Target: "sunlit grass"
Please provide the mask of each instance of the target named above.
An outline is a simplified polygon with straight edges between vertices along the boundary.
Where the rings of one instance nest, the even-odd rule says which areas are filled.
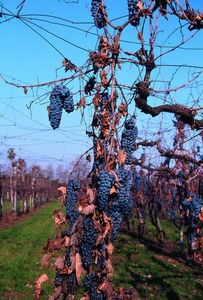
[[[0,253],[1,251],[0,260],[0,299],[19,299],[33,299],[34,286],[34,282],[41,274],[40,266],[41,250],[48,237],[52,236],[55,231],[55,227],[52,216],[52,211],[59,208],[59,203],[55,202],[51,202],[51,203],[38,212],[34,216],[30,216],[25,220],[9,228],[5,228],[0,231],[0,246],[1,244]],[[52,276],[54,273],[48,270],[42,270]]]

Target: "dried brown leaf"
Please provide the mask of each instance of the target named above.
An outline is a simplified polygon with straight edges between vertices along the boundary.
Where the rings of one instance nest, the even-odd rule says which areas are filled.
[[[91,205],[94,201],[95,197],[95,193],[96,193],[95,189],[87,188],[87,194],[86,192],[88,199],[88,201]]]
[[[126,157],[126,152],[122,149],[121,148],[118,152],[118,158],[117,156],[119,166],[121,166],[125,163]]]
[[[29,93],[28,92],[28,90],[26,86],[23,87],[24,93],[25,94]]]
[[[49,266],[52,255],[50,254],[45,254],[42,258],[40,263],[41,265],[41,269],[45,267]]]
[[[85,274],[85,271],[82,266],[82,261],[81,257],[79,253],[76,253],[76,257],[75,260],[76,260],[75,264],[76,274],[76,278],[79,285],[81,282],[81,276]]]
[[[81,233],[80,232],[76,232],[71,235],[70,243],[71,247],[73,245],[78,245],[79,240],[81,237]]]
[[[138,1],[137,6],[142,12],[143,9],[143,1]]]
[[[86,160],[89,162],[91,162],[91,155],[89,153],[86,157]]]
[[[61,225],[65,223],[66,221],[66,219],[62,211],[60,210],[56,210],[53,212],[53,216],[56,226],[61,227]]]
[[[63,270],[65,265],[64,266],[65,260],[65,258],[63,257],[58,257],[55,262],[54,265],[56,269],[56,270],[60,271]]]
[[[34,299],[38,299],[42,293],[42,287],[41,287],[43,283],[47,282],[49,279],[49,278],[46,274],[42,274],[36,281],[35,283],[34,298]]]
[[[83,208],[82,213],[86,215],[87,215],[94,212],[94,211],[96,207],[94,204],[91,204]]]
[[[77,109],[82,108],[80,107],[84,107],[85,109],[86,103],[86,98],[84,97],[82,97],[79,102],[78,104],[77,102]]]
[[[109,299],[110,299],[110,298],[113,294],[113,290],[111,281],[107,278],[105,277],[100,285],[99,284],[98,290],[104,292],[106,294],[106,298]]]
[[[116,189],[115,186],[112,186],[110,190],[110,195],[115,194],[116,193]]]
[[[113,276],[113,269],[111,259],[109,259],[111,258],[107,259],[106,264],[107,276],[108,278],[112,276]]]
[[[114,247],[112,243],[108,243],[110,244],[106,245],[107,252],[109,256],[111,256],[113,252],[114,248]]]
[[[88,294],[86,293],[84,294],[83,295],[80,299],[81,300],[90,300],[90,298]]]
[[[67,236],[65,236],[64,239],[65,240],[64,245],[66,247],[68,247],[70,243],[70,238]]]
[[[53,300],[57,299],[60,294],[62,290],[62,286],[59,286],[55,288],[55,290],[54,294],[52,294],[49,298],[49,300]]]

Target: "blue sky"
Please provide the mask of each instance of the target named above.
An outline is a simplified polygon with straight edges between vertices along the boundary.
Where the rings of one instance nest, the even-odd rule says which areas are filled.
[[[16,84],[27,85],[51,81],[71,75],[71,72],[65,73],[64,68],[60,68],[64,55],[78,66],[83,66],[88,58],[88,52],[96,49],[99,32],[94,28],[90,11],[90,1],[80,0],[77,4],[73,3],[67,4],[63,1],[53,0],[46,1],[36,0],[26,0],[19,19],[7,16],[0,19],[1,58],[0,67],[0,72],[5,79]],[[60,128],[55,130],[50,127],[46,108],[49,103],[48,94],[51,90],[51,85],[28,90],[27,96],[22,90],[6,84],[0,79],[0,164],[6,164],[6,152],[11,146],[15,149],[18,157],[24,158],[30,164],[67,164],[79,157],[83,152],[88,150],[92,145],[91,139],[85,137],[85,130],[89,128],[93,112],[91,108],[86,109],[85,118],[82,119],[80,109],[69,115],[63,114]],[[180,49],[158,59],[157,64],[189,65],[203,67],[203,46],[202,31]],[[152,84],[154,88],[161,89],[168,87],[168,83],[171,79],[171,87],[181,85],[201,70],[200,68],[172,67],[165,66],[161,70],[158,66],[152,77],[157,82]],[[160,25],[163,31],[158,32],[155,54],[157,55],[171,49],[167,48],[177,44],[182,38],[186,39],[193,33],[187,31],[184,26],[181,30],[174,31],[173,26],[178,19],[167,20],[160,18]],[[165,140],[173,138],[174,134],[170,117],[166,116],[155,119],[145,116],[136,110],[139,131],[150,139],[157,132],[157,128],[164,130],[166,135]],[[167,102],[191,105],[194,100],[198,98],[202,100],[202,76],[197,80],[184,89],[171,94],[171,98],[167,98]],[[122,16],[124,17],[114,22],[121,25],[127,18],[127,6],[125,2],[109,1],[106,1],[108,15],[112,19]],[[129,27],[122,36],[123,41],[121,45],[123,49],[134,52],[138,50],[136,29]],[[121,83],[131,84],[137,76],[137,71],[132,65],[128,65],[116,73]],[[10,1],[2,1],[5,7],[1,12],[16,15],[20,1],[14,0]],[[77,92],[80,83],[79,79],[67,84],[74,94],[75,103],[79,102],[80,96]],[[158,98],[152,98],[151,103],[157,105],[164,102]],[[203,12],[203,1],[192,1],[195,5],[199,5]],[[41,95],[46,95],[33,103],[29,109],[31,102]],[[148,43],[148,33],[146,29],[145,36]],[[42,29],[52,32],[55,36],[50,34]],[[55,21],[60,24],[50,24]],[[130,111],[134,111],[133,104]],[[39,34],[44,36],[46,42]]]

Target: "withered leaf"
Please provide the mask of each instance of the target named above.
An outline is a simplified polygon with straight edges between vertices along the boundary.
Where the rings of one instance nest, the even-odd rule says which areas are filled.
[[[48,118],[50,117],[50,106],[47,106]]]
[[[55,288],[55,290],[54,294],[52,294],[49,298],[49,300],[53,300],[57,299],[60,294],[62,290],[62,286],[59,286]]]
[[[111,295],[112,297],[113,291],[112,284],[110,280],[109,279],[104,277],[104,278],[101,284],[99,285],[98,290],[104,292],[106,294],[106,298],[109,299],[110,299]]]
[[[49,276],[48,278],[47,274],[43,273],[45,274],[43,274],[36,280],[36,284],[42,285],[44,283],[49,280]]]
[[[60,210],[55,210],[53,213],[53,217],[56,225],[59,227],[66,222],[66,219],[62,211]]]
[[[65,236],[64,239],[65,240],[64,245],[66,247],[68,247],[70,243],[70,238],[67,236]]]
[[[110,190],[110,195],[115,194],[116,193],[116,189],[115,186],[112,186]]]
[[[76,264],[76,254],[74,248],[73,250],[73,246],[71,249],[70,258],[71,263],[70,267],[65,266],[67,267],[67,271],[69,275],[70,274],[75,270]]]
[[[91,205],[94,201],[95,197],[95,189],[87,188],[87,194],[86,192],[88,199],[88,201]]]
[[[83,208],[82,213],[86,215],[87,215],[94,212],[94,211],[96,207],[94,204],[91,204]]]
[[[108,278],[112,276],[113,276],[113,269],[111,259],[109,259],[111,258],[107,259],[106,263],[107,275]]]
[[[70,241],[70,245],[78,245],[79,237],[80,239],[81,235],[79,232],[76,232],[72,234],[71,237]]]
[[[61,196],[58,197],[59,200],[61,200],[63,206],[64,202],[65,204],[66,194],[66,187],[64,186],[62,186],[56,189],[59,190],[61,192]]]
[[[42,287],[41,287],[43,283],[47,282],[49,279],[49,278],[46,274],[42,274],[36,281],[35,283],[34,298],[34,299],[38,299],[40,296],[42,292]]]
[[[28,92],[28,90],[26,86],[23,87],[24,93],[25,94],[29,93]]]
[[[41,262],[41,269],[45,267],[49,266],[52,255],[50,254],[45,254],[42,258],[40,264]]]
[[[124,116],[128,115],[127,114],[127,104],[123,103],[121,103],[118,108],[119,113],[120,113]]]
[[[118,152],[118,157],[117,158],[119,166],[121,166],[125,163],[126,159],[126,152],[122,149],[121,148]]]
[[[89,162],[91,162],[91,155],[89,153],[86,157],[86,160]]]
[[[84,107],[85,109],[86,103],[86,98],[84,97],[82,97],[79,102],[78,104],[77,102],[77,109],[82,108],[80,107]]]
[[[112,243],[108,243],[110,244],[106,245],[107,252],[109,256],[111,256],[113,252],[114,248],[114,247]]]
[[[92,100],[92,101],[94,105],[96,111],[98,107],[100,102],[101,97],[100,93],[96,93]]]
[[[142,12],[143,9],[143,1],[138,1],[137,6]]]
[[[81,257],[79,253],[76,253],[76,259],[75,257],[76,261],[76,266],[75,264],[76,272],[76,278],[79,285],[81,282],[81,277],[84,273],[85,275],[85,271],[82,266],[82,261]]]
[[[90,300],[90,298],[88,294],[89,293],[87,293],[83,294],[83,296],[79,299],[82,300]]]
[[[64,266],[65,258],[60,256],[60,257],[57,258],[54,264],[54,265],[56,268],[56,270],[60,271],[64,269]]]

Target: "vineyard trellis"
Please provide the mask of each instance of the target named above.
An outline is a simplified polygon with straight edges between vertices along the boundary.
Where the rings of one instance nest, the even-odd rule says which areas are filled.
[[[75,72],[71,76],[51,82],[28,86],[13,85],[23,88],[25,92],[31,88],[55,83],[50,94],[50,103],[48,110],[50,123],[53,129],[57,129],[60,125],[63,109],[68,113],[72,113],[74,109],[74,97],[67,84],[80,77],[84,87],[80,89],[81,98],[76,108],[91,106],[93,110],[91,129],[85,133],[93,140],[93,150],[86,153],[88,161],[93,156],[92,169],[87,177],[80,181],[70,178],[68,183],[65,203],[66,209],[66,219],[60,210],[53,213],[56,224],[60,232],[54,244],[49,240],[44,250],[52,252],[63,249],[63,253],[56,261],[55,292],[49,299],[73,299],[82,279],[85,289],[81,300],[112,299],[117,295],[112,286],[111,278],[113,275],[112,258],[114,246],[123,219],[127,219],[134,207],[138,216],[140,237],[145,234],[145,219],[148,211],[153,225],[157,228],[157,239],[164,244],[165,234],[161,220],[169,218],[180,228],[180,239],[183,244],[183,225],[187,228],[187,236],[189,256],[194,260],[198,260],[203,244],[203,213],[202,198],[203,194],[202,173],[203,160],[199,150],[188,151],[184,146],[187,140],[186,129],[196,131],[201,144],[203,124],[202,115],[202,107],[189,106],[164,102],[157,106],[152,106],[152,99],[162,93],[166,97],[196,81],[202,74],[203,70],[188,76],[187,81],[176,87],[168,87],[163,90],[157,89],[156,81],[157,75],[153,76],[159,58],[172,52],[199,33],[203,27],[203,14],[200,9],[193,9],[188,0],[180,4],[177,0],[150,1],[124,0],[128,8],[129,15],[121,25],[115,25],[107,16],[107,7],[104,0],[91,0],[91,12],[95,26],[101,33],[96,48],[90,52],[84,68],[79,68],[65,57],[63,63],[66,72]],[[171,113],[175,118],[173,143],[169,149],[165,148],[159,139],[148,141],[140,138],[136,114],[138,110],[155,118],[162,114]],[[191,35],[181,40],[178,45],[158,55],[155,50],[156,37],[159,31],[159,21],[172,18],[185,23]],[[121,47],[122,34],[131,26],[135,28],[137,35],[135,39],[139,46],[135,52],[128,51]],[[144,151],[139,158],[133,154],[140,149],[155,148],[159,156],[163,158],[161,165],[147,163],[147,156]],[[119,72],[125,64],[131,64],[138,72],[137,78],[132,70],[133,84],[120,83]],[[36,299],[41,295],[41,285],[37,282],[35,292]],[[134,102],[134,111],[129,109]],[[185,26],[181,25],[179,30],[182,31]],[[148,44],[144,43],[147,37]]]

